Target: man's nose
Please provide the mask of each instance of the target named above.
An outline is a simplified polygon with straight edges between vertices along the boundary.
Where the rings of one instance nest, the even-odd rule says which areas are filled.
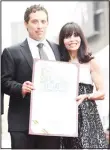
[[[43,23],[39,22],[37,27],[40,28],[42,28],[42,24]]]

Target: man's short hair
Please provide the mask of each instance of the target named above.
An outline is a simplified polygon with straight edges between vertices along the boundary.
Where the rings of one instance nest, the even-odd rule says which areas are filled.
[[[24,14],[24,21],[28,23],[29,19],[30,19],[30,15],[31,13],[35,13],[37,11],[44,11],[46,13],[47,17],[47,22],[48,20],[48,13],[46,9],[42,6],[40,4],[38,5],[33,5],[27,8]]]

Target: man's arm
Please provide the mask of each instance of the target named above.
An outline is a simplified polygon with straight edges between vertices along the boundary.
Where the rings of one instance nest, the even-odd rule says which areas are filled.
[[[4,113],[4,93],[1,92],[1,115],[5,114]]]
[[[21,93],[22,88],[22,84],[15,81],[16,68],[15,61],[10,52],[8,49],[4,49],[4,50],[1,57],[1,88],[2,92],[11,96],[11,95],[22,96],[22,91]]]

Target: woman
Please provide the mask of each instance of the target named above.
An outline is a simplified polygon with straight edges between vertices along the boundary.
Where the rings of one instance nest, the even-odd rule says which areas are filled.
[[[87,42],[81,29],[76,23],[72,22],[65,24],[62,28],[59,35],[59,44],[61,59],[63,61],[75,63],[79,63],[80,64],[79,85],[79,95],[76,99],[79,105],[78,106],[78,134],[79,132],[78,138],[74,137],[75,138],[69,137],[62,137],[61,140],[61,147],[59,148],[66,148],[70,149],[75,148],[77,149],[82,148],[92,148],[90,149],[97,148],[107,148],[107,144],[105,136],[100,118],[95,101],[98,100],[103,100],[104,98],[104,90],[103,79],[101,75],[100,69],[94,58],[91,54],[88,49]],[[93,92],[93,84],[94,84],[96,88],[96,92]]]

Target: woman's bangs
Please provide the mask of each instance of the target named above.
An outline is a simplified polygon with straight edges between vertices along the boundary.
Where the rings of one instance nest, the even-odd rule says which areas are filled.
[[[77,29],[72,26],[71,27],[67,27],[65,30],[64,38],[66,38],[71,37],[74,33],[74,36],[79,36],[79,31],[78,33]]]

